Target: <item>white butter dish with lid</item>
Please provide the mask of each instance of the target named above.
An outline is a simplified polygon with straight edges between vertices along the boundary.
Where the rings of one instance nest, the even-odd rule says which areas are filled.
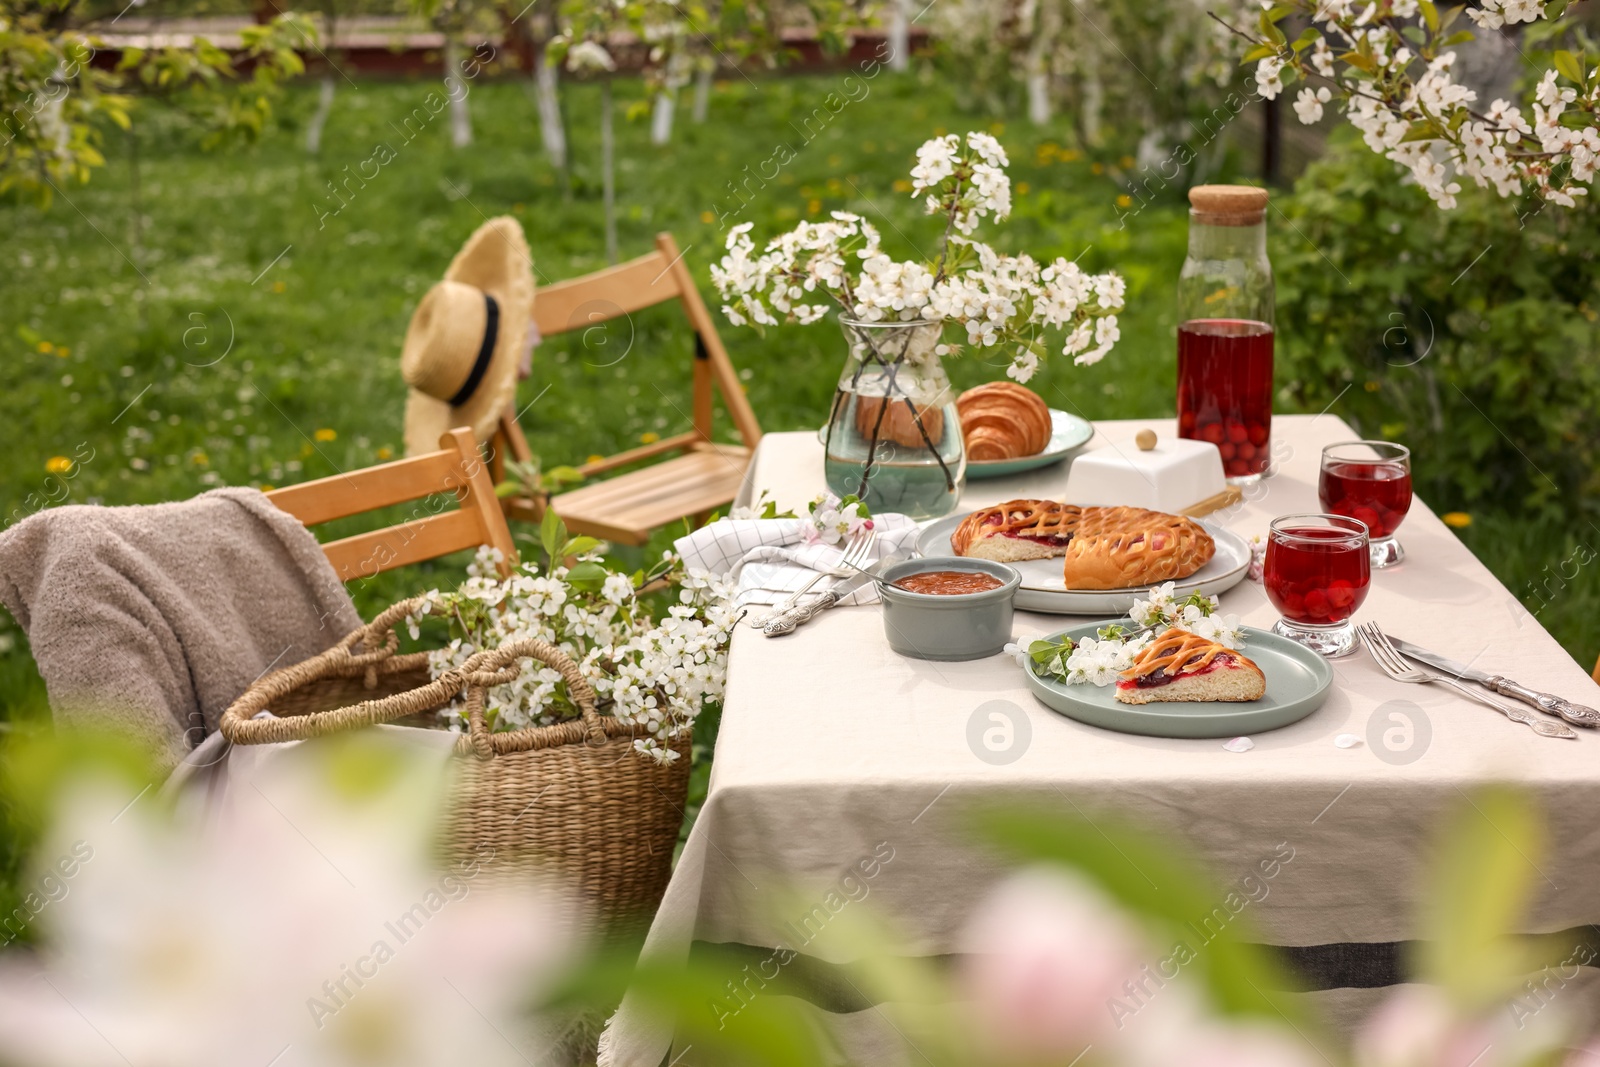
[[[1116,441],[1077,456],[1070,470],[1064,497],[1066,503],[1082,506],[1131,506],[1169,513],[1195,516],[1208,514],[1241,498],[1240,490],[1226,483],[1219,449],[1209,442],[1157,435],[1147,428],[1130,439]]]

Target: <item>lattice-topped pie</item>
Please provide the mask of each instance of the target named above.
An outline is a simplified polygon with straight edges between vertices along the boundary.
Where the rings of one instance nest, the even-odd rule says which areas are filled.
[[[977,511],[967,516],[951,534],[952,546],[956,554],[1004,562],[1046,558],[1063,555],[1077,526],[1081,509],[1051,501],[1019,499]]]
[[[952,547],[957,554],[1006,562],[1061,556],[1063,560],[1063,578],[1067,589],[1090,590],[1133,588],[1191,576],[1215,555],[1215,542],[1200,524],[1186,517],[1129,507],[1079,507],[1051,501],[1014,500],[967,515],[951,536]]]
[[[1116,684],[1114,696],[1117,701],[1132,704],[1156,702],[1246,702],[1260,699],[1265,693],[1265,677],[1257,665],[1237,651],[1179,628],[1171,628],[1140,653],[1131,667]]]

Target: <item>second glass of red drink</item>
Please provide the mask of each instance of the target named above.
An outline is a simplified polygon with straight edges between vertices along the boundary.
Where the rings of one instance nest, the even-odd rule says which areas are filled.
[[[1413,496],[1409,450],[1404,446],[1386,441],[1354,441],[1327,446],[1322,453],[1319,487],[1320,503],[1326,511],[1360,520],[1368,527],[1371,544],[1371,566],[1381,568],[1397,564],[1406,557],[1394,534],[1408,512]]]
[[[1350,619],[1365,600],[1370,584],[1370,555],[1368,529],[1358,520],[1333,514],[1304,514],[1279,517],[1270,524],[1263,579],[1268,599],[1282,616],[1272,630],[1332,659],[1351,654],[1357,647],[1356,635]]]

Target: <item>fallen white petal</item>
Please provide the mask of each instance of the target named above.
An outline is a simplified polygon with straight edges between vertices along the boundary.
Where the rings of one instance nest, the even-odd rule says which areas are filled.
[[[1241,753],[1246,752],[1254,748],[1254,743],[1250,738],[1241,736],[1229,740],[1224,743],[1222,747],[1226,750],[1232,752]]]
[[[1362,739],[1357,735],[1346,733],[1337,736],[1334,741],[1335,746],[1342,749],[1352,748],[1362,744]]]

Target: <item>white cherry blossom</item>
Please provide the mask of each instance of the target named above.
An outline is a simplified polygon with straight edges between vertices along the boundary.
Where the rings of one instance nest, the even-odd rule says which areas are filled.
[[[757,250],[750,237],[751,223],[735,225],[726,238],[726,254],[711,270],[711,280],[724,300],[723,312],[734,325],[769,326],[784,321],[809,325],[835,309],[865,323],[925,321],[962,328],[966,345],[977,348],[1011,347],[1006,374],[1017,381],[1029,381],[1051,348],[1045,330],[1065,331],[1064,353],[1083,365],[1101,359],[1120,338],[1116,315],[1124,306],[1126,283],[1114,273],[1092,275],[1062,258],[1043,267],[1030,256],[1003,254],[970,236],[983,220],[1005,220],[1012,210],[1012,193],[1006,153],[994,135],[976,132],[938,136],[920,146],[912,173],[912,195],[924,197],[929,213],[945,217],[946,233],[937,262],[898,261],[881,251],[878,230],[855,213],[835,211],[828,222],[804,222]],[[961,347],[936,337],[921,356],[953,354]],[[911,352],[889,358],[862,348],[855,358],[911,360]]]

